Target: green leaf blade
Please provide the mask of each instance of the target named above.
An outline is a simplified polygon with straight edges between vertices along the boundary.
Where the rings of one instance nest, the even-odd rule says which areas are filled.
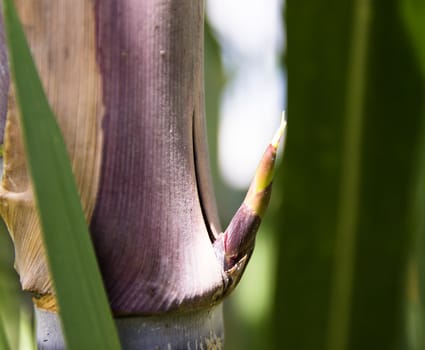
[[[288,133],[284,160],[274,185],[282,183],[284,196],[277,223],[281,231],[279,238],[278,286],[274,319],[276,348],[301,349],[399,349],[405,339],[405,316],[407,264],[414,235],[414,212],[419,164],[421,132],[424,121],[423,108],[424,80],[413,51],[402,18],[400,3],[395,1],[300,2],[288,1],[286,7],[288,42]]]

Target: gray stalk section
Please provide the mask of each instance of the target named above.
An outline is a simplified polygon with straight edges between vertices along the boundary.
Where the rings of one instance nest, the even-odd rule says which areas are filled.
[[[221,304],[211,309],[181,313],[174,313],[158,316],[145,316],[118,318],[115,319],[123,350],[148,349],[163,350],[170,350],[223,349],[223,342],[224,336],[223,331],[222,306]],[[39,350],[61,350],[65,348],[59,320],[57,314],[41,310],[37,308],[35,310],[36,319],[37,343]]]

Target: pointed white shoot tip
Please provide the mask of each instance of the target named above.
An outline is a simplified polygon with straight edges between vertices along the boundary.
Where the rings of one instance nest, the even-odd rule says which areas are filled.
[[[282,114],[281,123],[279,127],[272,140],[271,144],[276,150],[278,147],[280,142],[285,131],[287,122],[286,123],[285,111],[283,111]]]

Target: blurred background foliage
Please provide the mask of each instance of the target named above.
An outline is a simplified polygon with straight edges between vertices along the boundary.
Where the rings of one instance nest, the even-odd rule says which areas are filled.
[[[424,2],[407,0],[389,1],[309,1],[299,2],[287,0],[286,5],[288,100],[289,128],[284,160],[275,182],[284,189],[284,198],[274,216],[278,249],[275,301],[273,311],[274,347],[286,349],[423,349],[423,291],[420,287],[423,261],[424,173],[425,149],[423,49],[424,39],[423,24]]]
[[[207,3],[207,17],[205,35],[205,76],[206,110],[211,165],[218,208],[223,229],[225,228],[242,201],[258,161],[278,126],[285,101],[285,83],[282,60],[284,43],[282,17],[282,2],[273,0],[231,1],[212,0]],[[275,211],[281,200],[281,189],[275,186],[269,209],[258,233],[254,253],[239,285],[231,296],[225,300],[225,347],[230,350],[247,349],[270,349],[272,345],[271,340],[273,298],[276,257],[276,232],[269,213]]]
[[[277,172],[271,206],[258,235],[256,250],[239,287],[226,304],[226,343],[229,349],[259,349],[265,348],[288,349],[424,349],[424,290],[425,145],[424,102],[425,2],[413,0],[369,1],[310,1],[300,2],[288,0],[282,10],[286,25],[287,54],[278,50],[274,53],[288,73],[288,137],[284,158]],[[226,80],[219,112],[221,125],[229,125],[225,120],[229,112],[228,88],[238,77],[238,69],[226,62],[233,53],[227,53],[230,38],[216,26],[223,24],[215,19],[210,7],[211,22],[218,35]],[[226,203],[226,198],[239,196],[241,187],[228,177],[219,151],[218,163],[222,170],[214,172],[229,186],[225,194],[217,187],[218,203],[224,223],[238,205]],[[263,85],[258,81],[258,99],[250,97],[249,85],[242,86],[240,94],[246,94],[246,103],[252,110],[252,99],[261,106]],[[231,132],[248,133],[252,113],[247,112]],[[241,142],[253,159],[257,158],[246,145],[261,138],[261,132]],[[267,28],[258,15],[251,18],[251,23],[258,32]],[[228,7],[228,11],[236,24],[243,15]],[[266,125],[267,110],[256,117]],[[217,118],[207,105],[208,120]],[[259,65],[258,58],[248,57],[248,66],[250,60]],[[212,90],[207,76],[207,95]],[[280,108],[286,109],[284,97],[280,102]],[[244,7],[255,7],[254,1],[250,1]],[[223,141],[221,130],[217,130],[219,140]]]

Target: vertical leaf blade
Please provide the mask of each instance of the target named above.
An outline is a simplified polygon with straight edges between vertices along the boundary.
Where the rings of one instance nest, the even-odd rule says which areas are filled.
[[[422,140],[421,153],[418,160],[420,168],[418,183],[416,217],[417,230],[416,245],[413,250],[414,256],[413,260],[414,267],[411,268],[410,283],[408,311],[408,315],[411,321],[408,325],[408,332],[410,335],[409,343],[411,344],[411,349],[423,349],[425,346],[425,332],[423,331],[425,318],[425,218],[424,214],[425,210],[425,125],[421,126]],[[424,1],[408,0],[403,1],[403,8],[404,16],[416,54],[419,63],[422,69],[422,73],[425,78],[425,5]]]
[[[275,319],[275,344],[281,348],[312,349],[398,349],[404,340],[404,314],[407,262],[414,231],[413,217],[417,184],[421,132],[423,121],[423,104],[424,82],[402,19],[400,1],[297,2],[288,0],[286,9],[288,43],[287,48],[289,129],[280,180],[283,185],[284,198],[277,221],[281,231]]]
[[[335,247],[335,258],[331,296],[329,323],[329,335],[327,347],[331,350],[335,350],[347,347],[347,337],[349,324],[351,290],[353,281],[355,243],[358,215],[360,178],[361,164],[363,118],[365,93],[366,54],[368,46],[370,6],[370,2],[360,0],[355,3],[352,30],[352,38],[349,49],[350,55],[348,62],[346,97],[346,120],[343,129],[344,138],[342,142],[343,150],[341,157],[341,177],[340,202],[338,210]]]
[[[20,304],[22,300],[22,296],[20,292],[18,277],[13,269],[13,248],[8,236],[7,230],[3,222],[0,222],[0,324],[3,328],[9,344],[9,348],[17,348],[18,344],[20,316]],[[0,350],[2,348],[0,343]]]
[[[50,271],[53,277],[57,299],[59,305],[64,335],[69,349],[118,349],[120,345],[109,307],[81,206],[65,146],[53,114],[46,99],[12,1],[4,0],[4,11],[11,65],[21,114],[21,121],[28,163],[33,182],[33,188],[43,230],[43,238],[47,253]]]

